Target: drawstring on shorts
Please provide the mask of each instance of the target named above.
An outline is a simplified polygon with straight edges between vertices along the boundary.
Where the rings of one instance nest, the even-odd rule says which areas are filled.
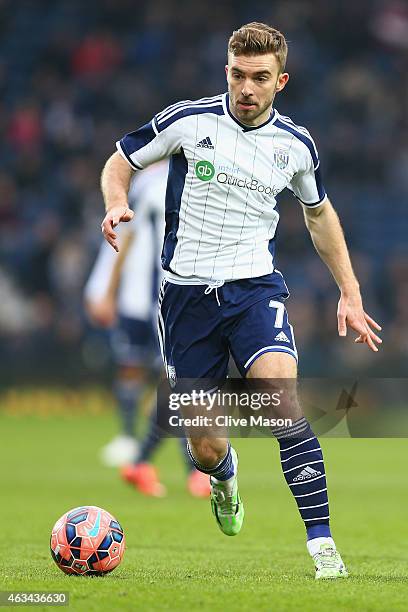
[[[222,286],[224,283],[224,281],[214,281],[210,283],[209,283],[206,288],[204,292],[205,295],[209,295],[213,290],[215,290],[215,294],[218,306],[222,306],[221,305],[218,293],[218,288]]]

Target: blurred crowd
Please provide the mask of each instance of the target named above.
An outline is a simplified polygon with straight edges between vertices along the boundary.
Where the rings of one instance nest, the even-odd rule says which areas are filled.
[[[101,239],[99,228],[103,209],[99,187],[100,172],[118,137],[148,121],[155,112],[180,99],[214,95],[226,89],[224,68],[227,39],[233,29],[250,20],[266,21],[284,32],[289,42],[288,69],[292,77],[284,94],[276,99],[277,110],[309,128],[318,144],[327,190],[339,211],[364,293],[367,310],[384,325],[384,345],[380,355],[370,355],[366,348],[336,337],[336,305],[338,292],[328,272],[315,254],[305,229],[300,207],[290,194],[283,193],[279,202],[281,214],[277,251],[277,265],[284,274],[292,294],[288,306],[297,336],[301,373],[309,376],[342,375],[405,376],[408,360],[408,119],[408,6],[405,2],[364,0],[348,4],[338,0],[221,1],[212,4],[182,0],[18,0],[0,0],[0,338],[1,382],[37,379],[79,380],[106,372],[110,362],[103,338],[90,329],[82,309],[83,286]]]

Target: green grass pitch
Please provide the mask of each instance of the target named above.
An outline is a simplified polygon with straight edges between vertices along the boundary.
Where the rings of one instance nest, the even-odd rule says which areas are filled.
[[[185,610],[238,611],[243,610],[360,611],[407,610],[408,605],[407,448],[405,440],[323,439],[329,486],[333,534],[351,575],[347,581],[315,582],[312,562],[306,551],[304,529],[280,470],[277,442],[263,439],[233,441],[240,455],[240,490],[246,505],[246,518],[242,532],[235,538],[227,538],[217,528],[210,511],[209,501],[190,498],[185,489],[184,467],[175,440],[167,441],[158,455],[157,462],[163,481],[168,486],[168,497],[162,500],[143,497],[118,479],[116,471],[103,468],[98,461],[98,450],[116,431],[115,414],[108,412],[79,414],[78,410],[59,416],[11,414],[0,409],[0,461],[1,485],[0,590],[70,591],[70,610]],[[70,508],[87,504],[99,505],[113,513],[126,529],[127,549],[121,566],[105,578],[65,577],[54,564],[49,553],[49,534],[56,519]]]

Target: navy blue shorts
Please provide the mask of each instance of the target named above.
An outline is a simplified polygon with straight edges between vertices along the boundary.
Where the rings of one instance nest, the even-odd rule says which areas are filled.
[[[159,352],[159,348],[156,330],[152,322],[119,315],[117,323],[111,334],[111,345],[115,361],[120,365],[125,366],[136,366],[153,367],[157,359]]]
[[[221,383],[227,376],[229,357],[231,353],[241,375],[245,377],[248,370],[257,357],[267,352],[284,352],[290,354],[297,360],[297,353],[293,331],[283,302],[289,295],[287,287],[281,274],[276,271],[271,274],[260,277],[229,282],[216,289],[211,290],[203,285],[178,285],[164,280],[160,289],[159,304],[159,340],[167,375],[172,386],[181,379],[207,378]]]

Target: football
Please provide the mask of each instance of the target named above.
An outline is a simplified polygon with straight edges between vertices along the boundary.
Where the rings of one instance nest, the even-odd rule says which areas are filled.
[[[125,537],[122,527],[114,517],[107,511],[95,506],[83,506],[71,510],[64,514],[55,524],[52,530],[50,542],[51,555],[56,564],[64,573],[68,574],[101,576],[110,572],[120,564],[125,550]]]

